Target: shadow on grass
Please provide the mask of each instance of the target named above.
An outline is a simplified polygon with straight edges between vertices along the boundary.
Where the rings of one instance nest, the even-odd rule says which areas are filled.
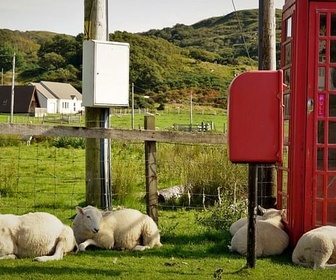
[[[228,262],[237,260],[246,261],[246,257],[230,251],[227,245],[230,244],[231,237],[229,233],[222,233],[215,231],[207,231],[207,232],[196,234],[189,233],[183,234],[165,234],[161,239],[163,246],[157,249],[157,247],[143,251],[133,251],[127,250],[123,251],[113,250],[106,250],[91,246],[88,247],[86,252],[80,252],[77,254],[82,255],[102,257],[120,257],[121,255],[125,257],[157,257],[165,259],[177,258],[188,259],[192,259],[215,258],[213,259],[223,258]],[[267,257],[273,263],[289,265],[291,264],[291,250],[287,249],[283,255]],[[232,274],[245,275],[249,273],[247,267],[243,267],[233,272],[222,271],[222,274]],[[226,266],[228,264],[222,263]]]
[[[207,233],[195,234],[190,233],[175,235],[176,234],[170,235],[166,234],[161,240],[163,246],[157,249],[157,247],[143,251],[133,251],[127,250],[123,251],[113,250],[105,250],[90,246],[88,247],[86,252],[81,252],[78,254],[86,254],[100,256],[109,256],[114,257],[121,254],[125,256],[154,256],[164,258],[178,257],[185,259],[218,258],[222,256],[226,258],[237,259],[241,258],[242,256],[230,252],[227,246],[230,241],[225,234],[218,234],[218,232],[213,233],[211,232],[205,232]]]
[[[114,271],[110,269],[93,269],[89,268],[61,267],[49,267],[43,266],[39,267],[34,265],[21,265],[13,267],[6,266],[1,264],[0,275],[9,275],[18,276],[22,275],[23,280],[25,276],[30,274],[33,275],[43,274],[46,280],[49,274],[50,277],[58,275],[82,275],[80,274],[87,275],[91,275],[95,277],[100,275],[105,276],[105,275],[112,276],[120,276],[122,272],[120,271]]]

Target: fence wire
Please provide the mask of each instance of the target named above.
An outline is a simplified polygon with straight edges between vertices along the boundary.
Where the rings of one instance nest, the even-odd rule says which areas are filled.
[[[0,136],[0,213],[22,214],[29,212],[43,211],[53,213],[69,224],[76,213],[75,209],[77,205],[86,206],[85,138],[56,136],[28,135],[4,135]],[[157,172],[160,226],[169,232],[174,226],[174,215],[184,216],[187,221],[183,225],[188,225],[194,222],[195,217],[184,212],[204,212],[215,206],[221,206],[222,202],[235,205],[239,199],[245,199],[247,191],[247,170],[246,166],[231,164],[228,159],[226,145],[212,144],[201,144],[157,142],[156,162]],[[111,144],[111,179],[112,191],[111,195],[113,209],[122,207],[133,208],[146,212],[146,198],[145,151],[144,142],[140,142],[112,139]],[[214,219],[221,223],[227,218],[217,215]],[[181,223],[175,225],[181,227]]]

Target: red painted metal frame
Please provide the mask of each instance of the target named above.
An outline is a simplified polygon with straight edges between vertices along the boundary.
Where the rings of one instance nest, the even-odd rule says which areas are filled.
[[[335,6],[335,1],[286,0],[283,10],[283,23],[288,17],[292,17],[292,34],[293,38],[291,47],[291,54],[290,103],[289,136],[289,145],[287,209],[288,214],[287,221],[287,229],[291,239],[292,246],[294,246],[303,233],[309,230],[315,226],[316,217],[315,210],[315,192],[316,178],[314,168],[316,168],[317,119],[316,112],[309,114],[307,112],[307,101],[311,99],[317,102],[316,86],[317,80],[316,65],[314,59],[316,59],[318,51],[316,39],[316,24],[314,10],[318,7],[326,7],[327,9]],[[278,186],[278,200],[282,199],[282,186]],[[282,48],[282,66],[284,66],[284,48]],[[282,178],[278,181],[283,185]],[[323,214],[326,215],[326,205]],[[279,172],[280,177],[283,172]]]
[[[292,17],[292,34],[293,38],[292,45],[292,63],[291,76],[290,113],[289,138],[289,154],[288,203],[288,224],[287,228],[291,238],[291,243],[295,244],[304,231],[304,220],[301,215],[305,212],[305,192],[306,148],[306,125],[307,81],[307,70],[308,52],[307,48],[308,36],[308,1],[303,1],[297,0],[292,6],[286,3],[287,10],[283,11],[283,18]]]
[[[309,80],[308,98],[314,99],[315,107],[313,119],[309,118],[308,121],[308,128],[307,141],[309,141],[308,145],[314,148],[311,169],[307,171],[307,187],[311,186],[311,193],[307,188],[306,195],[307,204],[306,208],[311,209],[312,213],[310,221],[307,216],[304,230],[306,231],[321,224],[317,224],[317,202],[322,204],[322,225],[325,225],[331,222],[329,218],[331,213],[328,213],[328,207],[330,203],[334,203],[335,206],[336,199],[328,196],[327,184],[329,175],[335,176],[335,171],[328,170],[328,150],[332,145],[327,142],[330,131],[328,125],[328,120],[335,121],[335,117],[329,117],[328,106],[319,107],[319,96],[323,94],[324,96],[324,104],[328,104],[329,100],[330,94],[335,92],[331,92],[328,88],[328,75],[326,70],[326,79],[325,88],[322,93],[317,91],[318,85],[318,68],[320,65],[318,61],[319,57],[319,40],[318,36],[319,32],[320,24],[318,16],[322,13],[330,14],[330,11],[336,12],[336,3],[320,2],[311,2],[310,7],[310,16],[311,24],[309,28],[311,37],[309,41],[309,56],[311,59],[309,62],[308,82]],[[318,170],[316,165],[317,157],[316,147],[320,147],[324,148],[324,170]],[[325,141],[323,144],[319,144],[317,140],[318,130],[318,120],[324,121],[325,125],[324,136]],[[319,175],[323,176],[323,197],[317,198],[317,176]],[[330,25],[330,21],[327,25],[327,30],[323,40],[330,41],[336,37],[331,38]],[[323,67],[330,66],[331,62],[326,59],[326,62],[322,63]],[[327,52],[327,58],[330,54],[330,50],[327,43],[326,54]],[[312,197],[308,197],[310,193]]]

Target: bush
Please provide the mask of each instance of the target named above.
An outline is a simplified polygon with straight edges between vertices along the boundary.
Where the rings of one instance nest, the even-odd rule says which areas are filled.
[[[232,223],[243,217],[247,215],[247,204],[246,200],[240,200],[236,203],[233,198],[234,196],[231,190],[227,190],[222,194],[221,198],[221,202],[216,202],[214,206],[208,209],[205,215],[198,216],[196,220],[203,225],[219,230],[224,231],[228,231]]]
[[[53,142],[52,145],[58,148],[71,148],[69,147],[76,148],[85,148],[85,139],[83,138],[79,138],[73,137],[75,138],[69,137],[56,137]]]

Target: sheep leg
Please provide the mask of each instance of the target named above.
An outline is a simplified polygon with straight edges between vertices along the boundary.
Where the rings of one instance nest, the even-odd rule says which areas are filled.
[[[2,256],[1,255],[0,260],[9,259],[16,259],[17,258],[15,254],[10,254],[6,255]]]
[[[143,251],[147,249],[150,249],[150,246],[137,245],[131,250],[136,251]]]
[[[327,268],[331,269],[336,268],[336,265],[332,264],[327,264],[328,261],[332,255],[333,250],[329,249],[325,252],[316,252],[315,250],[314,263],[313,269],[322,269]]]
[[[330,269],[336,269],[336,264],[325,264],[324,267],[321,268]]]
[[[95,240],[91,239],[87,239],[87,240],[79,244],[79,251],[85,251],[86,247],[90,245],[95,245],[93,246],[101,247]]]
[[[62,260],[64,255],[64,247],[62,242],[60,240],[57,244],[54,254],[49,256],[43,256],[37,257],[33,259],[34,261],[43,262],[55,260]]]

